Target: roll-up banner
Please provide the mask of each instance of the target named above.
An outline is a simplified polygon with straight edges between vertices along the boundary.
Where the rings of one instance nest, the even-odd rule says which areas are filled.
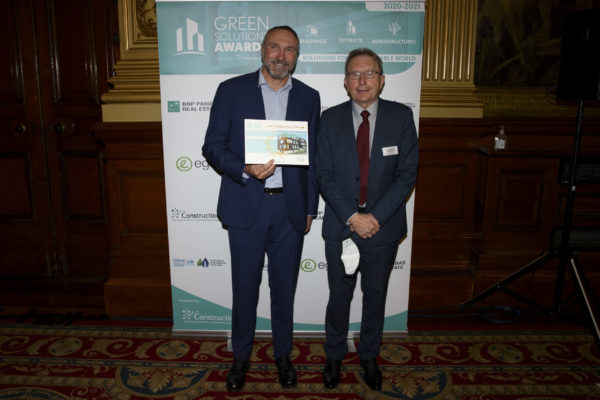
[[[294,76],[320,92],[322,110],[348,100],[343,84],[345,59],[348,53],[355,48],[368,47],[381,56],[386,77],[382,98],[403,103],[412,108],[417,126],[419,117],[425,1],[186,1],[156,0],[158,31],[161,101],[174,332],[206,332],[227,334],[231,326],[231,292],[230,255],[227,233],[216,214],[220,177],[204,158],[201,151],[213,98],[219,83],[234,76],[258,70],[261,66],[260,45],[268,29],[280,25],[290,25],[300,37],[300,52]],[[327,269],[321,232],[324,203],[321,198],[318,215],[305,239],[295,304],[295,332],[324,332],[325,310],[328,298]],[[403,332],[407,330],[407,322],[414,199],[414,193],[407,203],[408,235],[400,246],[389,284],[384,332]],[[257,331],[270,332],[270,312],[266,264],[258,308]],[[350,331],[360,331],[362,295],[357,288],[351,308]]]

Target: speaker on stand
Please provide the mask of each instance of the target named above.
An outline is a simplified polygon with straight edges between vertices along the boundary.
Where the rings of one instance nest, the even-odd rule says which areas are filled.
[[[562,42],[560,68],[557,89],[557,99],[584,100],[600,100],[600,9],[589,9],[575,12],[566,15]]]
[[[577,120],[572,152],[565,183],[568,187],[565,210],[563,218],[563,225],[554,229],[551,235],[553,245],[549,251],[459,306],[459,309],[463,310],[496,292],[501,291],[532,307],[556,316],[561,316],[563,299],[564,275],[568,269],[575,289],[588,317],[596,343],[600,348],[600,329],[596,315],[598,300],[576,261],[575,247],[580,231],[572,228],[573,208],[578,169],[578,162],[584,106],[584,100],[600,100],[600,9],[589,9],[566,14],[564,34],[562,39],[561,62],[557,90],[557,98],[562,99],[578,100]],[[556,257],[560,258],[556,277],[553,307],[549,308],[507,287],[511,283]]]

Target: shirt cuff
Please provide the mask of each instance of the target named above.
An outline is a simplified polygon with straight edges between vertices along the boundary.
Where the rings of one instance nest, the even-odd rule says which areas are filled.
[[[350,220],[356,213],[357,215],[357,212],[355,212],[347,219],[346,224],[348,226],[350,226],[351,225]]]

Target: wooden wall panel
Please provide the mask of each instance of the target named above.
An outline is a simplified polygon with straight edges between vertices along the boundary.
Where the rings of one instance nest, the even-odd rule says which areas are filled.
[[[530,262],[548,249],[548,240],[553,227],[560,223],[564,206],[565,188],[558,183],[560,159],[569,158],[573,142],[574,119],[516,119],[450,120],[421,119],[419,134],[421,160],[416,189],[413,247],[409,306],[411,310],[456,307],[480,291],[496,283]],[[553,260],[530,276],[512,284],[514,289],[535,297],[546,298],[557,280],[557,262]],[[599,227],[600,189],[598,185],[585,185],[577,190],[574,214],[576,223],[583,222]],[[582,154],[600,155],[600,126],[598,120],[586,120],[586,135],[583,141]],[[508,133],[508,151],[493,151],[493,137],[502,124]],[[483,303],[518,304],[515,300],[504,294],[496,294]],[[578,255],[586,265],[600,261],[600,253],[588,252]],[[591,269],[588,278],[600,288],[600,272]]]
[[[594,187],[597,190],[598,185],[588,185],[590,186],[577,185],[573,215],[573,224],[576,226],[600,226],[600,193],[594,191]],[[560,205],[556,210],[557,213],[556,218],[557,224],[562,223],[562,217],[564,214],[567,193],[560,193],[559,198]]]
[[[423,191],[428,196],[416,196],[420,198],[415,207],[418,209],[419,221],[423,222],[428,221],[434,221],[438,222],[442,220],[456,224],[462,224],[465,220],[465,191],[467,182],[467,165],[463,164],[457,164],[453,165],[449,163],[445,164],[428,163],[426,155],[424,161],[422,158],[419,171],[418,191]]]
[[[154,246],[161,246],[167,233],[166,210],[164,171],[161,160],[138,160],[134,163],[130,160],[116,160],[108,162],[108,181],[111,186],[110,190],[115,190],[114,197],[110,198],[112,210],[118,210],[114,220],[116,224],[112,227],[111,242],[118,247],[135,246],[137,240],[143,239],[146,244]]]
[[[0,196],[0,219],[7,220],[20,220],[27,219],[31,220],[34,217],[33,213],[31,188],[32,186],[30,172],[30,166],[27,154],[5,154],[0,157],[0,171],[6,171],[10,173],[0,173],[0,187],[4,191],[4,195]]]
[[[0,41],[0,52],[3,56],[0,59],[0,76],[5,78],[0,80],[0,101],[3,104],[16,103],[22,103],[24,98],[23,92],[24,88],[23,75],[23,55],[21,51],[18,28],[12,21],[18,20],[16,7],[15,3],[20,0],[0,1],[0,36],[4,39]],[[5,129],[0,129],[0,135],[8,131]]]
[[[409,309],[434,308],[449,304],[457,304],[473,292],[473,278],[468,268],[470,262],[473,242],[475,238],[475,200],[474,193],[478,190],[480,170],[478,163],[477,149],[486,128],[479,120],[469,120],[471,124],[458,124],[456,120],[434,119],[421,119],[419,128],[420,162],[416,190]]]
[[[100,286],[103,286],[104,281],[108,275],[108,266],[109,256],[107,240],[107,233],[106,222],[97,222],[84,220],[83,222],[72,222],[68,233],[65,239],[65,246],[70,250],[64,253],[64,257],[68,257],[65,261],[70,267],[70,271],[74,276],[83,277],[83,280],[94,278],[102,277]]]
[[[409,309],[446,309],[458,306],[483,289],[514,272],[546,250],[551,229],[560,221],[561,198],[566,189],[557,183],[560,158],[570,155],[572,122],[556,119],[541,121],[525,119],[507,121],[485,120],[422,120],[420,124],[420,165],[416,188]],[[110,315],[170,316],[171,311],[169,267],[160,123],[107,123],[97,126],[96,136],[105,143],[106,183],[111,232],[110,276],[105,286],[105,302]],[[514,283],[514,289],[539,298],[552,297],[557,271],[555,260],[526,278]],[[600,186],[586,185],[576,203],[577,220],[598,221]],[[507,126],[510,146],[509,151],[492,151],[493,137],[500,124]],[[586,155],[600,154],[600,121],[591,123]],[[588,277],[596,288],[600,283],[600,272],[589,268],[590,263],[599,263],[599,253],[581,253],[580,258],[587,266]],[[499,293],[484,301],[502,305],[518,303]]]
[[[110,276],[105,285],[104,293],[106,309],[109,315],[128,316],[169,317],[172,311],[171,304],[171,295],[164,172],[164,163],[162,155],[162,132],[160,123],[137,123],[132,124],[100,124],[95,127],[96,137],[105,144],[103,155],[106,166],[106,187],[110,220]]]
[[[0,304],[8,304],[5,299],[10,297],[12,286],[5,281],[10,277],[47,277],[51,271],[53,250],[52,237],[48,228],[50,223],[48,183],[39,103],[40,95],[37,74],[39,66],[34,47],[37,38],[34,26],[34,10],[30,0],[10,0],[0,2],[0,50],[3,54],[0,58],[0,164],[0,181],[2,185],[0,194],[0,270]]]
[[[146,167],[142,172],[138,171],[125,170],[119,171],[119,178],[121,194],[121,208],[123,217],[121,221],[122,231],[125,234],[146,234],[150,235],[157,234],[161,237],[168,233],[165,228],[167,224],[166,217],[166,203],[164,193],[155,189],[165,186],[163,169],[155,173],[150,173]]]
[[[446,268],[457,265],[463,268],[468,263],[473,236],[473,200],[472,195],[476,180],[472,178],[476,172],[474,163],[477,159],[466,154],[455,153],[445,154],[422,151],[415,196],[415,214],[414,221],[415,229],[414,236],[420,238],[413,245],[413,259],[419,261],[413,262],[414,270],[418,270],[421,263],[430,265],[435,263]]]
[[[539,230],[541,227],[545,195],[548,184],[548,171],[544,170],[530,170],[522,171],[500,170],[498,178],[498,191],[496,203],[497,206],[494,221],[494,229],[498,231],[504,230],[519,231]]]
[[[34,4],[36,28],[44,37],[37,47],[40,69],[39,85],[42,96],[40,100],[43,118],[52,223],[57,250],[53,274],[58,277],[63,275],[74,287],[80,282],[94,282],[101,290],[108,275],[108,228],[103,183],[103,165],[100,158],[101,147],[94,138],[90,128],[101,120],[101,105],[100,94],[107,90],[112,36],[115,32],[115,26],[110,18],[111,10],[117,6],[108,0],[33,0]],[[85,299],[80,301],[96,304],[100,299]]]
[[[55,102],[61,104],[82,104],[98,105],[98,89],[97,79],[96,44],[100,42],[97,36],[99,32],[94,32],[95,27],[93,23],[94,5],[94,0],[52,0],[49,5],[50,9],[49,16],[52,69],[55,93],[54,94]],[[82,24],[74,23],[76,21],[83,21],[88,22]]]
[[[485,202],[482,212],[478,217],[483,220],[481,248],[475,250],[480,256],[478,264],[487,264],[482,260],[487,258],[491,264],[488,268],[500,268],[507,262],[493,257],[504,254],[534,257],[542,251],[553,225],[557,223],[554,217],[558,198],[558,193],[561,189],[557,182],[558,164],[556,158],[546,157],[514,157],[506,153],[494,155],[482,154],[484,160],[488,165]]]
[[[106,222],[105,214],[104,195],[104,191],[102,185],[102,164],[99,162],[97,154],[79,154],[61,153],[61,168],[63,179],[63,205],[65,220],[70,222],[81,221],[94,221],[102,223]]]
[[[108,91],[107,82],[113,60],[113,39],[118,31],[116,15],[117,3],[111,0],[9,0],[0,2],[0,52],[0,183],[0,306],[70,309],[75,308],[104,312],[103,297],[104,282],[108,274],[108,227],[100,158],[101,147],[93,137],[90,127],[101,120],[100,94]]]

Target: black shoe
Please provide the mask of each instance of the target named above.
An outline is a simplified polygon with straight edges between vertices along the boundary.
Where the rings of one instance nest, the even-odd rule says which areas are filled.
[[[371,359],[365,360],[360,360],[360,363],[364,371],[365,376],[365,380],[368,386],[373,390],[377,391],[381,390],[382,380],[382,374],[378,366],[375,358]]]
[[[334,360],[328,358],[325,366],[322,373],[322,378],[324,383],[327,388],[332,389],[338,385],[340,381],[340,373],[342,362],[341,360]]]
[[[288,355],[277,359],[275,363],[278,369],[279,378],[279,382],[283,388],[291,388],[296,386],[297,382],[297,378],[296,371]]]
[[[249,369],[250,363],[248,360],[234,360],[232,366],[227,375],[227,390],[234,392],[241,390],[243,388],[245,381],[245,375],[247,370]]]

